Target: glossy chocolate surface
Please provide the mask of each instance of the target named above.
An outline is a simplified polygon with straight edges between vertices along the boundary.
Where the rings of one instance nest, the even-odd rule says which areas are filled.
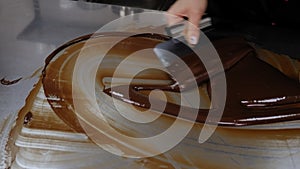
[[[256,57],[256,54],[252,47],[242,40],[237,38],[232,38],[215,41],[213,43],[220,56],[226,70],[227,88],[227,98],[224,113],[218,125],[233,126],[238,126],[260,124],[296,120],[300,119],[299,101],[300,87],[298,82],[286,76],[273,67]],[[80,125],[76,120],[76,116],[72,110],[66,108],[72,104],[72,98],[70,82],[62,82],[57,79],[59,73],[67,77],[65,81],[71,80],[69,76],[72,71],[72,67],[66,72],[59,72],[68,54],[64,54],[52,61],[53,57],[62,50],[66,48],[67,51],[71,53],[83,46],[79,44],[90,36],[86,36],[77,39],[64,45],[47,58],[44,73],[43,83],[45,91],[47,97],[52,96],[56,96],[59,100],[47,99],[58,116],[75,129],[80,129]],[[174,92],[179,92],[175,82],[169,85],[131,85],[129,96],[124,95],[123,89],[129,86],[120,86],[104,89],[104,92],[125,102],[144,108],[149,108],[150,104],[147,98],[149,96],[140,91],[146,90],[159,89]],[[113,49],[108,57],[114,55],[122,58],[126,58],[130,54],[141,49],[148,48],[152,48],[157,44],[169,39],[163,36],[158,39],[159,35],[148,34],[145,35],[128,38],[121,44]],[[176,116],[180,106],[173,103],[168,103],[164,113],[171,115]],[[200,66],[195,66],[191,68],[201,73],[202,82],[214,85],[214,79],[208,80],[205,75],[206,71]],[[204,123],[207,116],[208,109],[199,109],[198,112],[197,122]],[[165,73],[161,72],[155,72],[151,78],[155,79],[173,80]],[[102,78],[106,76],[113,75],[113,70],[104,70],[99,74],[97,83],[102,83]],[[253,106],[252,103],[260,101],[267,100],[269,105],[261,106]],[[183,118],[189,119],[189,107],[182,107],[185,111]],[[121,35],[105,34],[95,38],[109,38],[111,36],[123,36]],[[98,70],[101,72],[101,64]],[[54,105],[61,105],[59,108]],[[208,93],[210,92],[208,86]]]

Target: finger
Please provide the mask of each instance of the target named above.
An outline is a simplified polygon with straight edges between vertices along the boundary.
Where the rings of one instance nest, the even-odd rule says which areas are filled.
[[[172,26],[176,24],[181,22],[183,19],[183,18],[176,15],[171,14],[167,13],[166,16],[168,26]]]
[[[181,1],[177,1],[179,2],[174,4],[169,8],[167,15],[167,21],[169,26],[171,26],[182,21],[184,16],[188,16],[186,14],[186,10],[182,4],[181,6]]]
[[[187,40],[190,44],[194,45],[198,43],[199,38],[200,34],[199,25],[201,18],[203,14],[201,11],[196,11],[194,12],[190,12],[189,15],[189,23],[187,25]]]
[[[191,44],[194,45],[198,43],[198,40],[200,35],[200,31],[198,25],[199,20],[200,22],[200,17],[198,20],[197,17],[194,21],[194,23],[190,22],[187,25],[187,39],[188,37],[187,41]]]

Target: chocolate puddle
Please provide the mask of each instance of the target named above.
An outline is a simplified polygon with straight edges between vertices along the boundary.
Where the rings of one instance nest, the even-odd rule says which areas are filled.
[[[300,119],[300,114],[297,97],[300,96],[300,87],[297,81],[290,79],[270,65],[258,59],[252,47],[240,39],[232,38],[213,42],[220,56],[226,70],[226,74],[228,90],[227,100],[222,120],[217,124],[227,126],[237,126],[272,123]],[[57,115],[75,130],[82,131],[82,130],[75,114],[68,106],[73,106],[72,95],[72,87],[69,83],[72,81],[71,77],[67,77],[61,81],[57,76],[61,74],[64,75],[72,72],[74,67],[73,63],[68,63],[71,67],[65,72],[60,72],[63,64],[69,54],[82,47],[84,41],[92,36],[88,35],[76,39],[60,47],[46,59],[46,65],[43,72],[43,84],[48,101]],[[143,84],[139,85],[119,86],[111,88],[107,88],[102,91],[107,94],[123,101],[146,109],[150,108],[150,104],[147,95],[141,93],[141,91],[146,90],[160,89],[173,92],[178,92],[178,88],[175,83],[168,85],[147,85]],[[141,49],[152,48],[158,43],[168,40],[167,37],[154,34],[148,34],[129,38],[115,48],[115,50],[106,57],[117,56],[124,59],[130,54]],[[288,100],[284,100],[283,105],[287,103],[296,103],[288,106],[274,107],[271,109],[263,109],[248,105],[255,100],[263,100],[269,98],[288,98]],[[114,70],[110,69],[102,69],[100,64],[97,83],[102,83],[103,77],[112,77]],[[164,113],[174,116],[178,116],[179,105],[168,102]],[[199,109],[196,121],[200,123],[204,123],[207,117],[208,109]],[[152,75],[152,79],[173,79],[162,72]],[[99,35],[93,38],[107,38],[115,36],[124,36],[121,34],[108,34]],[[185,110],[181,118],[189,119],[190,107],[182,107]],[[203,75],[201,82],[214,84],[214,79],[208,81],[207,76]],[[52,60],[61,50],[67,50],[68,52],[61,55],[54,61]],[[205,69],[196,66],[192,69],[203,69],[201,75],[206,73]],[[124,95],[124,90],[129,87],[129,96]],[[122,59],[113,64],[119,65]],[[212,105],[213,110],[218,105]],[[55,95],[55,99],[51,99]],[[154,101],[159,102],[159,100]]]
[[[279,122],[287,120],[295,120],[300,118],[300,114],[299,110],[300,104],[300,89],[298,83],[288,78],[269,65],[256,58],[253,48],[241,39],[232,38],[215,42],[214,45],[219,53],[226,72],[228,87],[228,95],[224,113],[219,125],[224,125],[235,126],[261,124],[266,123]],[[127,86],[119,86],[103,90],[103,91],[111,96],[133,105],[145,108],[150,108],[150,104],[146,97],[137,91],[146,87],[134,86],[129,86],[129,96],[125,95]],[[203,64],[199,63],[191,67],[193,72],[201,72],[196,76],[198,81],[202,82],[207,81],[208,76]],[[164,113],[175,116],[177,117],[180,106],[175,104],[167,103]],[[146,86],[150,89],[158,89],[178,92],[178,87],[175,83],[169,86]],[[209,109],[199,109],[196,121],[204,124]],[[192,120],[188,114],[188,112],[192,112],[190,108],[182,107],[184,112],[186,113],[183,118]],[[268,100],[268,104],[257,106],[253,105],[253,102],[260,102],[263,100]],[[186,62],[192,62],[188,59],[194,58],[189,55],[182,58],[189,61]],[[153,105],[155,111],[155,104],[160,104],[157,99]],[[249,98],[254,98],[251,100],[244,100]],[[213,108],[218,106],[216,105],[212,105]]]

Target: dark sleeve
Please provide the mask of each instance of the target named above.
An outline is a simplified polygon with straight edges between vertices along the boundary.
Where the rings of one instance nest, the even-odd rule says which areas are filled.
[[[292,25],[296,25],[300,24],[300,9],[300,5],[298,5],[297,0],[208,0],[208,5],[207,12],[212,16],[213,16],[225,19],[229,19],[250,21],[266,23],[271,24],[271,23],[276,24],[284,25],[285,24]]]

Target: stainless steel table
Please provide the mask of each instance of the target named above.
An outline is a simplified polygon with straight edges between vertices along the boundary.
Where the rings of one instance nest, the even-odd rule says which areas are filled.
[[[2,128],[4,126],[10,126],[2,122],[13,123],[15,115],[21,107],[25,104],[25,100],[33,86],[38,81],[40,73],[37,73],[34,77],[30,77],[35,71],[40,72],[44,65],[44,60],[52,51],[65,42],[85,34],[93,33],[107,23],[122,16],[129,14],[143,12],[144,9],[84,2],[83,1],[61,0],[1,0],[0,3],[0,65],[0,79],[4,78],[10,80],[16,79],[23,77],[21,81],[10,86],[0,85],[0,145],[3,145],[7,138],[1,137],[10,130]],[[250,149],[239,142],[233,150],[231,143],[226,145],[222,138],[217,135],[215,138],[218,144],[214,142],[207,142],[203,145],[205,150],[211,149],[210,153],[219,156],[207,156],[207,158],[220,159],[216,161],[221,163],[224,159],[218,157],[225,157],[240,166],[239,161],[243,164],[257,164],[252,159],[264,163],[264,160],[269,163],[270,168],[275,168],[271,166],[283,166],[287,164],[287,168],[296,168],[299,164],[299,142],[293,140],[289,141],[281,140],[270,141],[261,135],[258,139],[257,143],[262,143],[258,140],[266,141],[265,146],[265,151],[255,147]],[[265,34],[261,41],[259,38],[258,42],[271,42],[275,33]],[[297,47],[299,34],[293,40],[288,43],[284,41],[291,49]],[[255,35],[261,35],[261,31],[267,32],[254,26],[250,29],[247,25],[244,30],[247,34],[251,30],[258,30]],[[278,43],[269,46],[265,43],[270,49],[276,48],[279,52],[286,48]],[[247,137],[241,137],[244,142],[248,145],[252,145],[251,141],[255,139],[254,135],[250,135],[251,140]],[[187,149],[191,156],[198,157],[193,155],[197,148],[190,146],[193,148]],[[278,157],[289,154],[278,161],[272,160]],[[277,145],[281,142],[284,145],[282,149],[278,149]],[[0,147],[0,158],[3,153],[3,147]],[[289,143],[296,145],[294,150],[291,148]],[[268,140],[274,147],[267,147]],[[222,149],[234,151],[230,154]],[[285,41],[289,36],[281,36]],[[268,156],[259,156],[261,152]],[[249,152],[249,154],[239,155],[244,152]],[[230,157],[234,157],[241,160],[236,160]],[[174,152],[183,147],[178,147]],[[269,154],[275,155],[269,158]],[[2,164],[0,159],[0,169]],[[228,35],[227,30],[224,34]],[[203,151],[205,155],[208,153]]]
[[[20,77],[24,77],[19,83],[8,86],[0,85],[0,122],[7,117],[9,113],[15,113],[25,104],[25,99],[32,87],[37,81],[39,77],[31,78],[27,78],[35,71],[42,68],[44,64],[44,60],[52,51],[65,42],[85,34],[93,33],[107,23],[115,19],[125,15],[145,11],[142,9],[85,2],[81,1],[61,0],[2,0],[0,3],[0,22],[1,20],[0,33],[1,36],[0,41],[0,79],[4,78],[10,80],[16,79]]]

